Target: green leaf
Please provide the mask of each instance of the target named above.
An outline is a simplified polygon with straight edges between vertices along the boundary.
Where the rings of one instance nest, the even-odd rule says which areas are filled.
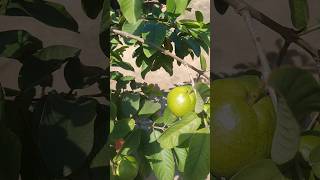
[[[200,55],[200,59],[201,69],[204,71],[208,70],[207,69],[207,64],[206,59],[203,54]]]
[[[127,32],[134,35],[139,36],[140,36],[143,30],[144,24],[145,26],[145,21],[140,19],[139,21],[138,19],[138,21],[134,23],[130,23],[127,21],[126,20],[122,27],[122,31]]]
[[[182,119],[176,122],[164,132],[158,140],[162,148],[169,149],[173,148],[179,145],[185,141],[190,137],[191,137],[194,132],[198,129],[201,123],[201,119],[194,113],[189,113],[182,117]]]
[[[149,23],[144,26],[142,36],[144,40],[148,43],[151,43],[156,46],[161,47],[165,39],[166,33],[166,28],[164,25],[157,23]],[[158,51],[152,47],[148,46],[149,45],[144,45],[143,50],[145,55],[149,58],[154,54]]]
[[[167,8],[167,12],[168,12],[179,15],[182,14],[183,14],[187,7],[190,1],[188,0],[167,0],[167,4],[166,2]]]
[[[313,172],[316,177],[320,178],[320,146],[317,146],[316,148],[312,150],[309,157],[310,161],[310,166],[311,164],[312,170]]]
[[[204,103],[204,102],[199,92],[197,91],[195,91],[196,96],[196,100],[195,111],[197,113],[199,113],[203,111]]]
[[[187,157],[189,151],[188,148],[179,148],[175,147],[173,150],[175,156],[177,168],[178,171],[183,173],[185,168],[185,165]]]
[[[156,120],[155,123],[159,123],[158,124],[162,123],[167,124],[171,124],[177,120],[177,117],[172,113],[168,107],[167,106],[164,110],[164,111],[161,117]]]
[[[131,131],[133,130],[135,126],[135,122],[134,119],[122,119],[115,122],[114,128],[110,135],[110,140],[114,140],[118,139],[123,138]]]
[[[82,8],[86,14],[86,15],[92,19],[95,19],[98,15],[102,9],[103,3],[105,1],[101,0],[81,0],[82,6]]]
[[[293,115],[284,98],[280,96],[279,96],[278,100],[277,119],[277,123],[273,139],[271,152],[271,156],[274,161],[279,164],[281,164],[285,163],[294,158],[298,150],[299,146],[300,133],[300,129],[299,125],[297,121]]]
[[[123,14],[123,15],[129,23],[133,23],[133,24],[137,22],[140,17],[142,12],[143,0],[118,0],[120,7],[121,11]]]
[[[24,56],[31,54],[38,50],[42,48],[42,41],[33,36],[26,31],[20,30],[12,30],[8,31],[0,32],[0,56],[2,57],[18,59],[18,60],[22,61]]]
[[[0,3],[0,15],[4,15],[6,12],[7,7],[9,0],[1,0]]]
[[[144,149],[146,158],[150,165],[154,173],[158,180],[171,180],[174,178],[175,168],[175,164],[173,154],[171,150],[172,149],[162,149],[159,144],[159,143],[155,141],[155,142],[152,143],[147,145]]]
[[[124,117],[129,117],[134,115],[138,112],[140,104],[140,95],[138,94],[133,93],[129,94],[126,94],[122,99],[120,106],[121,116]]]
[[[38,20],[47,25],[59,28],[63,28],[76,32],[78,32],[78,25],[74,18],[68,13],[63,5],[56,3],[47,1],[29,0],[28,1],[24,0],[24,1],[13,1],[8,4],[7,9],[6,15],[13,16],[29,16],[34,18]]]
[[[309,19],[309,12],[308,1],[306,0],[289,0],[290,7],[291,13],[291,19],[293,24],[295,28],[300,29],[304,29],[307,27]]]
[[[90,168],[100,168],[98,167],[108,168],[106,167],[110,164],[106,163],[110,160],[110,148],[108,148],[107,143],[98,153],[93,159],[90,164]]]
[[[120,60],[113,59],[111,65],[112,66],[116,67],[120,67],[126,70],[133,71],[134,71],[134,69],[131,65],[130,63]]]
[[[202,12],[200,11],[195,11],[196,20],[199,22],[203,22],[204,18]]]
[[[269,79],[269,84],[275,89],[277,93],[281,94],[286,100],[287,103],[298,121],[303,121],[311,112],[320,111],[320,88],[319,83],[315,80],[313,76],[309,71],[294,67],[284,67],[273,71]]]
[[[108,0],[104,0],[103,6],[102,15],[100,26],[100,32],[99,37],[100,47],[106,57],[109,57],[110,55],[110,32],[109,30],[111,21],[110,14],[110,1]]]
[[[146,100],[143,105],[141,109],[138,114],[140,116],[150,116],[154,114],[155,113],[160,110],[161,106],[161,104],[156,102],[153,102],[149,100]]]
[[[210,88],[207,84],[200,82],[199,82],[195,84],[195,87],[196,89],[199,93],[203,99],[210,97]]]
[[[51,61],[43,61],[36,59],[34,57],[30,57],[26,60],[23,60],[23,65],[20,70],[18,80],[19,89],[24,90],[40,85],[43,87],[47,87],[47,86],[51,87],[53,82],[53,78],[52,73],[58,69],[60,68],[63,63],[63,62],[55,60]]]
[[[286,180],[286,178],[282,175],[280,171],[273,161],[268,159],[263,159],[265,160],[260,160],[249,165],[245,167],[241,170],[235,175],[230,179],[233,180],[257,180],[255,179],[264,180],[268,180],[272,179],[277,180]]]
[[[189,150],[186,161],[184,175],[184,179],[189,180],[200,179],[204,179],[208,176],[210,169],[210,132],[209,128],[203,128],[194,133],[190,140],[190,143]]]
[[[62,45],[53,45],[55,46],[50,46],[39,50],[35,53],[32,55],[40,60],[46,61],[55,60],[66,60],[69,58],[75,58],[79,56],[81,51],[80,49],[73,47]]]
[[[38,137],[37,141],[40,149],[42,158],[49,172],[55,177],[62,177],[70,175],[71,173],[80,168],[85,164],[94,144],[94,123],[97,116],[97,104],[96,100],[84,98],[81,98],[73,100],[67,100],[62,96],[55,93],[57,92],[52,92],[45,98],[36,105],[35,110],[34,121],[39,122],[38,133]]]
[[[138,129],[136,129],[131,132],[131,133],[125,140],[125,142],[122,148],[119,153],[119,154],[124,155],[131,155],[136,152],[140,145],[142,130]]]

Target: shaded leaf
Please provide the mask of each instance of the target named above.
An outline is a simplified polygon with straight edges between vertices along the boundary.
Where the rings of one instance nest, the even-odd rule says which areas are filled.
[[[75,58],[79,56],[81,51],[80,49],[68,46],[62,45],[53,45],[55,46],[50,46],[39,50],[32,55],[40,60],[46,61],[53,60],[65,60],[69,58]]]
[[[87,66],[81,63],[79,58],[74,58],[70,60],[69,60],[64,69],[64,76],[66,81],[68,85],[71,89],[80,89],[88,87],[96,83],[100,80],[102,76],[106,75],[106,71],[103,69],[99,67],[93,66]]]
[[[140,106],[140,96],[139,94],[131,93],[129,94],[125,94],[122,99],[121,102],[120,106],[121,116],[125,117],[129,117],[134,115],[137,114],[138,111]]]
[[[110,14],[110,1],[108,0],[104,0],[103,6],[102,15],[100,26],[100,28],[99,41],[101,50],[102,50],[106,57],[110,57],[110,49],[111,45],[110,40],[110,25],[111,21]]]
[[[86,163],[87,158],[93,147],[94,143],[94,121],[97,116],[97,103],[94,99],[81,98],[73,100],[67,100],[63,97],[53,92],[37,106],[35,112],[34,120],[40,122],[38,129],[38,138],[39,146],[43,160],[45,163],[50,173],[55,177],[62,177],[67,176],[81,167]]]
[[[92,19],[95,19],[98,15],[102,9],[103,4],[103,0],[81,0],[82,6],[82,8],[86,14],[86,15]]]
[[[289,0],[291,15],[291,19],[294,26],[295,27],[298,29],[303,29],[307,27],[309,19],[309,12],[308,1],[306,0]]]
[[[312,150],[309,157],[310,161],[310,166],[311,164],[312,170],[313,172],[316,177],[320,178],[320,146],[317,146],[316,148]]]
[[[31,54],[38,50],[42,48],[42,44],[41,40],[38,39],[30,34],[26,31],[20,30],[9,30],[11,31],[6,31],[0,32],[0,56],[2,57],[18,59],[19,61],[23,62],[23,57],[27,55]]]
[[[68,13],[63,5],[54,2],[44,1],[32,0],[28,1],[24,0],[22,1],[13,1],[8,4],[7,9],[6,15],[13,16],[30,16],[50,26],[56,27],[59,28],[64,28],[73,31],[78,32],[78,25],[74,18]],[[59,19],[59,21],[56,20]]]
[[[285,99],[291,110],[298,121],[304,120],[304,119],[309,113],[320,110],[320,87],[318,82],[314,78],[312,74],[306,70],[301,69],[296,67],[284,67],[273,71],[269,79],[269,84],[275,89],[277,93],[281,94]]]
[[[293,115],[284,98],[280,96],[278,100],[277,119],[277,123],[273,139],[271,152],[271,156],[274,161],[279,164],[281,164],[285,163],[294,158],[298,150],[299,146],[300,129],[299,125],[297,121]]]
[[[214,4],[216,9],[218,12],[218,13],[222,14],[222,15],[226,13],[227,9],[229,8],[229,4],[228,4],[222,0],[214,0]]]
[[[148,43],[151,43],[159,47],[161,47],[161,46],[165,39],[166,33],[166,28],[164,25],[157,23],[149,23],[144,26],[142,34],[143,39]],[[150,57],[154,54],[158,51],[152,47],[145,45],[143,48],[144,53],[148,59]]]

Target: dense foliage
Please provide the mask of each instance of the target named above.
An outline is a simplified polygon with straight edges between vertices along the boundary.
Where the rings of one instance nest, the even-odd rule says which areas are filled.
[[[43,180],[66,179],[104,180],[108,178],[109,174],[106,146],[109,111],[106,101],[108,97],[108,67],[85,66],[80,58],[81,49],[60,44],[44,47],[41,39],[23,29],[0,32],[0,56],[6,58],[7,61],[16,61],[22,64],[17,81],[20,89],[11,89],[4,86],[0,88],[0,179],[7,180],[17,180],[19,176],[23,180]],[[61,28],[78,33],[79,29],[77,22],[65,8],[62,4],[49,1],[29,0],[0,0],[0,14],[4,16],[26,16],[31,17],[49,26]],[[82,7],[87,16],[94,20],[102,10],[101,31],[91,33],[100,33],[102,50],[108,57],[108,34],[109,1],[98,0],[94,1],[88,0],[81,0]],[[53,73],[63,68],[65,80],[70,89],[65,92],[58,92],[53,85],[55,81],[61,82],[61,79],[56,79]],[[82,96],[77,95],[83,88],[98,84],[97,94]]]
[[[196,93],[196,105],[185,106],[189,112],[180,117],[175,116],[167,105],[167,98],[168,90],[160,89],[157,85],[144,82],[137,82],[135,77],[125,75],[125,71],[135,71],[134,66],[123,58],[124,53],[129,49],[134,49],[132,56],[135,64],[141,71],[141,76],[143,80],[148,73],[161,69],[171,75],[175,73],[172,68],[176,63],[180,66],[188,66],[183,59],[188,56],[199,61],[202,68],[198,70],[200,76],[208,68],[204,53],[209,53],[210,45],[210,36],[209,23],[205,22],[203,15],[200,11],[195,11],[195,19],[184,19],[182,15],[186,12],[192,10],[189,6],[190,0],[147,1],[143,0],[120,0],[112,2],[111,21],[111,80],[116,81],[115,89],[111,89],[111,132],[108,144],[110,144],[112,157],[111,161],[112,179],[144,179],[152,175],[161,180],[172,180],[176,174],[186,179],[199,180],[204,179],[208,176],[210,164],[209,160],[210,142],[210,112],[210,103],[209,99],[210,93],[208,80],[195,82],[191,90]],[[124,166],[128,168],[126,172],[121,170]],[[115,67],[120,68],[120,71],[115,71]],[[186,84],[192,84],[189,79]]]

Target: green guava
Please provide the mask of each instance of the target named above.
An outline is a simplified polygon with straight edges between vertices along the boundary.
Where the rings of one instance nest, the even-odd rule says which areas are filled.
[[[188,85],[186,86],[180,86],[176,87],[170,91],[167,97],[167,103],[169,108],[173,114],[179,117],[180,117],[184,115],[195,110],[196,98],[196,96],[192,88],[193,87]]]
[[[316,147],[320,145],[320,138],[319,136],[311,135],[303,135],[305,136],[301,136],[300,141],[299,151],[304,159],[305,161],[309,161],[309,157],[312,150],[316,148]]]
[[[230,177],[240,170],[243,167],[257,160],[270,157],[270,155],[272,140],[276,123],[276,117],[271,99],[266,93],[264,85],[257,76],[251,76],[247,75],[241,77],[221,79],[213,81],[212,85],[212,101],[211,110],[212,114],[211,121],[211,173],[217,176]]]
[[[135,157],[131,156],[123,156],[125,157],[121,157],[121,159],[118,163],[118,165],[116,169],[116,173],[117,177],[118,180],[133,180],[137,176],[139,168],[138,165],[138,163]]]

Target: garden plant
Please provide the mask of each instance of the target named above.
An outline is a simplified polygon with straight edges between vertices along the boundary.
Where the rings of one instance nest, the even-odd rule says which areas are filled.
[[[81,49],[63,44],[54,44],[49,46],[35,35],[23,29],[0,31],[0,54],[1,60],[11,63],[15,61],[20,63],[19,78],[15,80],[19,89],[7,88],[4,82],[0,88],[0,180],[9,180],[105,180],[109,178],[109,169],[106,144],[109,124],[109,110],[107,101],[109,97],[109,67],[88,66],[83,63],[84,59],[80,59]],[[0,0],[0,15],[5,16],[21,16],[33,18],[39,23],[56,28],[61,28],[68,31],[79,33],[79,24],[63,5],[55,2],[39,0]],[[100,34],[101,48],[106,58],[101,60],[107,62],[110,44],[109,40],[109,0],[81,0],[83,12],[80,8],[79,11],[86,14],[89,19],[101,19],[101,29],[94,33]],[[65,81],[69,88],[66,92],[59,92],[53,84],[57,82]],[[97,87],[94,94],[80,95],[83,89],[93,86]],[[55,77],[54,73],[61,69],[64,74],[64,80]],[[2,21],[0,26],[6,26]]]
[[[205,21],[201,9],[193,10],[190,6],[190,0],[169,0],[165,1],[133,0],[113,0],[111,4],[111,26],[110,30],[111,40],[110,62],[111,66],[110,79],[116,82],[111,91],[110,103],[111,113],[110,135],[108,141],[110,151],[111,179],[131,180],[136,179],[145,179],[152,176],[159,180],[173,180],[175,176],[188,180],[204,180],[209,176],[210,166],[210,110],[209,61],[204,54],[209,54],[210,46],[210,23]],[[186,81],[178,85],[172,83],[173,89],[160,89],[158,85],[149,83],[144,80],[147,75],[156,71],[165,71],[171,76],[175,74],[174,68],[175,64],[179,68],[187,68],[188,75]],[[137,77],[126,75],[128,71],[134,72],[139,68],[143,81],[137,81]],[[197,68],[188,63],[187,58],[197,60],[201,68]],[[125,54],[133,48],[132,60],[125,59]],[[194,18],[186,19],[183,15],[188,12],[192,12]],[[197,76],[193,76],[191,72],[196,72]]]
[[[309,0],[289,0],[288,5],[292,22],[292,27],[287,27],[277,22],[252,6],[244,0],[214,0],[215,9],[222,15],[232,9],[242,17],[250,35],[259,59],[260,68],[234,74],[215,74],[211,85],[212,89],[211,112],[211,178],[216,179],[249,180],[254,179],[262,180],[279,179],[301,180],[306,179],[320,179],[320,174],[319,164],[320,154],[319,120],[320,100],[319,70],[320,50],[306,40],[305,36],[320,29],[320,24],[310,25]],[[279,34],[284,41],[276,59],[271,59],[277,63],[273,67],[266,55],[263,42],[259,32],[255,26],[254,21],[262,24],[267,28]],[[284,60],[293,45],[307,52],[315,67],[316,71],[311,71],[302,66],[284,65]]]

